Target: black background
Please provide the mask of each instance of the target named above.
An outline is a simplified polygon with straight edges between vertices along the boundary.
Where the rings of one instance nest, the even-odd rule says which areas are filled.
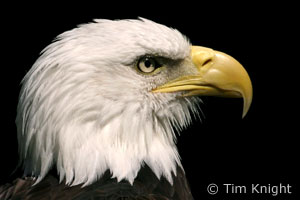
[[[79,24],[89,22],[96,18],[117,19],[136,18],[140,16],[177,29],[187,36],[194,45],[201,45],[225,52],[234,57],[242,63],[251,77],[254,93],[252,105],[246,117],[241,120],[242,108],[242,100],[204,97],[202,107],[204,115],[202,122],[197,121],[178,137],[178,147],[186,173],[195,199],[217,199],[221,197],[226,199],[244,199],[248,196],[239,195],[227,196],[220,187],[220,193],[214,196],[209,195],[206,190],[207,184],[214,183],[220,185],[230,183],[237,185],[260,184],[270,184],[277,185],[281,183],[292,185],[292,195],[280,195],[271,199],[284,199],[295,198],[299,185],[299,152],[298,125],[299,121],[298,86],[299,51],[297,33],[299,22],[293,5],[286,3],[233,3],[181,2],[164,3],[151,1],[144,3],[122,3],[114,2],[112,6],[101,3],[73,3],[63,7],[61,4],[27,5],[14,4],[1,7],[4,11],[1,18],[1,110],[0,157],[1,162],[0,183],[7,182],[18,161],[15,120],[20,81],[38,57],[41,50],[47,45],[59,34],[74,27]],[[266,199],[271,195],[249,196],[253,199]]]

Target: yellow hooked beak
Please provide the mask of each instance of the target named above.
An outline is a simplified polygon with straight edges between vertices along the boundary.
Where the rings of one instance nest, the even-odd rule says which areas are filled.
[[[197,73],[198,74],[180,77],[154,89],[153,92],[161,92],[159,93],[171,92],[186,91],[185,96],[199,95],[206,96],[237,97],[242,97],[244,101],[243,112],[243,118],[248,111],[252,101],[252,86],[251,81],[246,71],[239,62],[227,54],[207,48],[198,46],[191,46],[191,58],[194,65],[197,69]]]

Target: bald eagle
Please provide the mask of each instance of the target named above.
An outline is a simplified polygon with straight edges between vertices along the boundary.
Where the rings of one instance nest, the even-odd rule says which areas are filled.
[[[63,33],[51,44],[44,49],[41,55],[23,79],[18,105],[16,122],[18,135],[20,162],[25,176],[0,187],[0,199],[135,199],[188,200],[193,199],[175,143],[176,134],[189,125],[193,115],[198,116],[200,111],[198,96],[243,97],[243,116],[245,116],[250,106],[252,98],[252,88],[250,79],[246,71],[238,61],[224,53],[200,46],[192,46],[187,38],[176,30],[143,18],[135,20],[95,20],[91,23],[81,25],[74,29]],[[57,174],[51,174],[50,169],[56,169]]]

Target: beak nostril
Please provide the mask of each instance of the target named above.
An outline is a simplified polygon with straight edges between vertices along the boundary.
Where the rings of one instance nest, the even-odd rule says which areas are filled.
[[[212,61],[212,59],[208,59],[204,62],[203,62],[202,66],[204,66],[210,62]]]

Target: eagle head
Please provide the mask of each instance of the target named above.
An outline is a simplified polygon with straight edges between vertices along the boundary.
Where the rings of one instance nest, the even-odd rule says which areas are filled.
[[[178,31],[145,19],[135,20],[96,20],[92,23],[81,25],[58,36],[56,40],[46,48],[22,81],[16,121],[18,132],[19,151],[25,175],[37,177],[36,183],[43,179],[51,167],[56,167],[61,181],[65,180],[66,184],[73,185],[81,184],[88,185],[96,181],[107,169],[119,181],[124,179],[132,183],[143,165],[147,164],[159,179],[162,175],[172,184],[172,173],[176,174],[176,166],[182,167],[175,143],[175,132],[183,129],[191,123],[191,115],[199,116],[199,95],[208,95],[232,97],[242,97],[244,101],[243,117],[247,112],[252,99],[252,86],[247,72],[234,58],[209,48],[194,46]]]

